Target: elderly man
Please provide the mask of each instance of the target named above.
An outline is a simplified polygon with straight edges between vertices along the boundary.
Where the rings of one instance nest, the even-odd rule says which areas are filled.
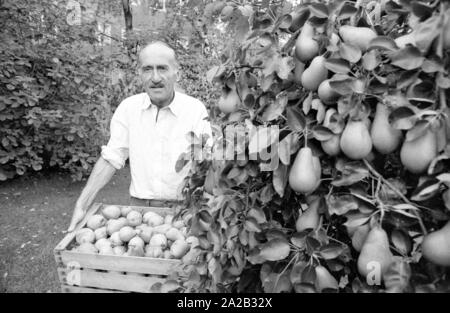
[[[167,200],[176,202],[182,199],[181,194],[182,182],[188,172],[187,167],[177,174],[175,170],[175,164],[181,153],[186,151],[189,144],[185,134],[192,131],[198,136],[206,133],[211,137],[211,128],[209,122],[205,119],[208,115],[204,104],[193,97],[177,92],[174,88],[178,75],[179,68],[174,50],[164,43],[158,41],[149,44],[142,49],[139,55],[139,74],[145,89],[144,93],[138,94],[125,99],[117,108],[112,118],[110,128],[111,135],[108,144],[102,147],[101,156],[94,167],[86,185],[76,203],[71,222],[68,230],[73,231],[78,222],[83,218],[87,209],[93,202],[97,194],[110,180],[116,170],[123,168],[127,157],[130,161],[131,179],[130,189],[131,205],[156,206],[167,205]]]

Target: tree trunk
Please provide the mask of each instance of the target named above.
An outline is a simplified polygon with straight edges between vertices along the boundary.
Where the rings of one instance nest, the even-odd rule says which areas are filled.
[[[131,11],[130,0],[122,0],[123,9],[125,20],[126,30],[127,32],[132,31],[132,15]]]

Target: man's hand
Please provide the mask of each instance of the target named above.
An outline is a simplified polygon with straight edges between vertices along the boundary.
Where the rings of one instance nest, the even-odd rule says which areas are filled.
[[[68,232],[72,232],[80,221],[84,218],[86,212],[84,211],[82,207],[76,206],[71,220],[70,225],[68,229]]]

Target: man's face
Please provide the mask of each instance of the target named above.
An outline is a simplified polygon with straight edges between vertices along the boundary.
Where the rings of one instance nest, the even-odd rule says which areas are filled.
[[[143,50],[140,55],[140,65],[139,72],[143,85],[153,104],[162,107],[169,105],[172,99],[174,91],[174,86],[177,79],[177,68],[175,58],[172,50],[165,46],[161,45],[152,45]]]

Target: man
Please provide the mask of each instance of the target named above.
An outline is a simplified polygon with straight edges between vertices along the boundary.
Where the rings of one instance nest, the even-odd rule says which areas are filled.
[[[110,139],[107,146],[103,146],[101,156],[94,167],[86,185],[77,201],[68,231],[72,231],[85,215],[87,208],[91,205],[99,191],[108,183],[115,172],[124,167],[126,159],[130,158],[131,182],[130,189],[131,205],[156,206],[164,200],[178,201],[182,200],[181,189],[183,180],[189,171],[188,166],[178,173],[174,170],[176,162],[181,153],[185,152],[189,144],[186,134],[192,130],[198,137],[205,133],[212,137],[210,124],[205,119],[208,115],[204,104],[197,99],[175,91],[174,87],[178,77],[179,66],[177,62],[175,51],[163,42],[158,41],[149,44],[142,49],[139,55],[139,75],[146,92],[129,97],[121,102],[112,118],[110,128]]]

